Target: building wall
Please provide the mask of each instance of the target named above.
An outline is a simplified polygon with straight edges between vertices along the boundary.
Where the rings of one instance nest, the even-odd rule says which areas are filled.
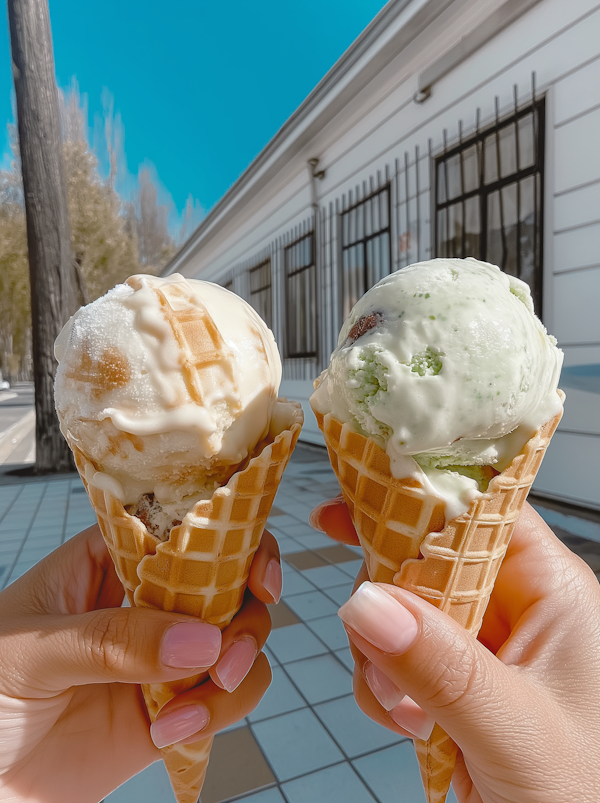
[[[318,130],[265,187],[243,199],[232,211],[234,223],[203,236],[194,254],[176,266],[184,274],[222,282],[232,276],[235,290],[247,296],[246,269],[269,249],[273,262],[274,333],[283,344],[285,310],[281,251],[301,225],[314,226],[314,208],[307,159],[318,156],[326,177],[313,183],[318,196],[320,353],[316,360],[285,361],[282,392],[303,402],[307,416],[304,439],[322,442],[307,403],[313,378],[326,362],[341,322],[337,283],[339,272],[339,211],[389,179],[391,186],[392,269],[432,256],[432,159],[448,145],[510,111],[516,102],[526,106],[533,94],[546,98],[543,319],[565,352],[564,386],[568,399],[564,419],[539,475],[535,490],[594,507],[600,507],[600,484],[594,469],[600,462],[600,317],[597,311],[600,294],[600,3],[590,0],[541,0],[433,85],[430,98],[419,104],[413,100],[420,73],[436,58],[460,44],[489,13],[504,7],[503,0],[457,0],[372,78],[329,122]]]

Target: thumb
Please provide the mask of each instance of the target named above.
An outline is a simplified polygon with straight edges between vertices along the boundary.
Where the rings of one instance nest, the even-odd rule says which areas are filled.
[[[221,647],[221,633],[219,628],[182,615],[148,609],[126,608],[110,608],[77,615],[33,615],[24,617],[8,632],[0,633],[0,692],[21,697],[45,697],[73,686],[106,682],[147,683],[167,682],[186,677],[216,663]]]
[[[365,582],[338,613],[346,625],[352,642],[395,686],[414,701],[464,749],[472,745],[480,750],[485,742],[493,749],[504,726],[514,729],[514,712],[519,711],[521,716],[531,705],[530,689],[524,689],[526,681],[520,678],[450,617],[416,595],[394,586]]]

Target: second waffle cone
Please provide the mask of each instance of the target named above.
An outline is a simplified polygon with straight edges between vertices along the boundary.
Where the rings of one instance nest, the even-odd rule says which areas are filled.
[[[411,478],[397,479],[392,476],[388,456],[378,444],[332,417],[315,412],[318,424],[323,433],[331,462],[361,543],[370,580],[396,585],[417,594],[448,614],[475,636],[478,632],[502,561],[516,522],[562,412],[539,429],[505,470],[491,480],[487,492],[473,502],[466,513],[446,524],[443,500],[428,493],[418,480]],[[458,748],[437,723],[428,741],[415,739],[415,747],[428,803],[444,803],[449,789]]]

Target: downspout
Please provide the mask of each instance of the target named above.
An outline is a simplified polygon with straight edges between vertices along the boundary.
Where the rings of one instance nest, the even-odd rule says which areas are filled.
[[[319,158],[312,158],[307,161],[309,175],[311,202],[314,217],[315,279],[315,329],[317,341],[316,348],[316,363],[317,375],[322,371],[326,357],[322,352],[321,320],[320,309],[322,297],[321,287],[322,281],[321,246],[322,238],[319,201],[318,202],[317,180],[323,180],[325,176],[325,170],[319,170]]]

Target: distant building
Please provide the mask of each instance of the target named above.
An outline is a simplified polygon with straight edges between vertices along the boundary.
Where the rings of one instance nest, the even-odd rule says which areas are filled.
[[[326,366],[343,318],[361,294],[383,276],[410,263],[436,256],[475,256],[497,264],[531,284],[538,312],[566,354],[561,385],[569,395],[565,416],[536,482],[535,491],[588,507],[600,508],[600,73],[600,3],[591,0],[392,0],[363,32],[210,213],[166,269],[220,283],[249,300],[272,328],[285,362],[282,394],[302,400],[308,417],[303,436],[308,441],[323,442],[307,403],[314,377]]]

